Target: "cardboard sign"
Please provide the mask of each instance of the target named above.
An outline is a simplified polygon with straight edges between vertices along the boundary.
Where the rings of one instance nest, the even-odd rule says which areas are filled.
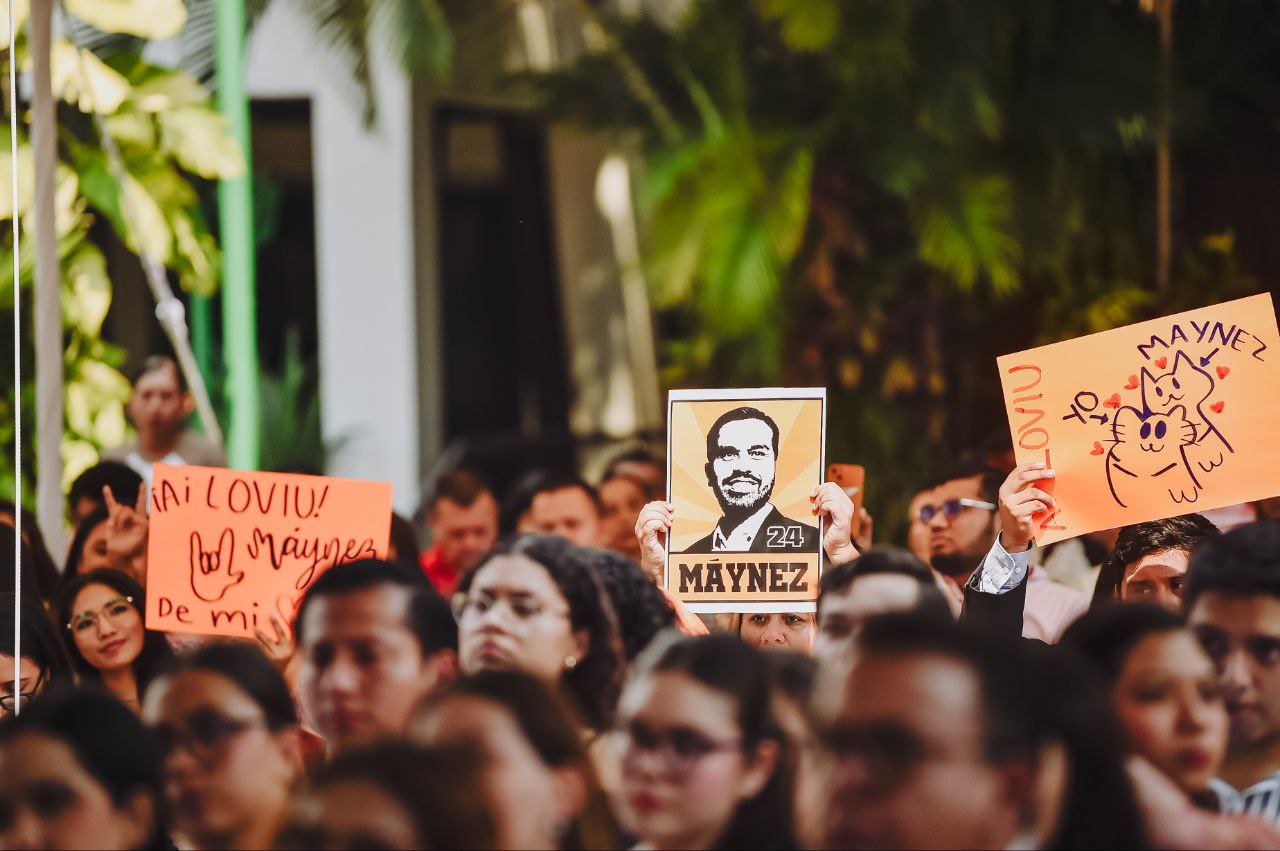
[[[252,638],[256,627],[271,636],[270,614],[276,614],[287,626],[291,624],[296,604],[312,581],[333,564],[386,555],[392,507],[392,484],[299,475],[247,472],[226,469],[156,464],[154,469],[148,551],[146,625],[147,629]]]
[[[1270,295],[1259,295],[997,358],[1018,463],[1041,460],[1058,473],[1052,491],[1058,504],[1057,512],[1037,517],[1037,544],[1044,545],[1090,532],[1267,498],[1280,491],[1280,337]]]
[[[822,566],[821,523],[813,516],[809,496],[822,480],[826,389],[770,389],[670,391],[668,405],[668,501],[676,505],[664,580],[667,590],[695,612],[814,612]]]

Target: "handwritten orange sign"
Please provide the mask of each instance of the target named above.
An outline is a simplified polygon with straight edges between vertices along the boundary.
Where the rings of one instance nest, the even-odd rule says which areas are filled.
[[[314,579],[334,564],[386,555],[392,507],[392,484],[299,475],[247,472],[226,469],[156,464],[153,480],[148,551],[146,624],[148,629],[253,638],[255,628],[272,635],[269,616],[275,614],[290,625],[297,602]]]
[[[1043,461],[1058,473],[1052,487],[1058,511],[1037,517],[1037,543],[1042,545],[1094,531],[1263,499],[1280,493],[1280,336],[1270,295],[1262,294],[997,358],[1017,461]]]

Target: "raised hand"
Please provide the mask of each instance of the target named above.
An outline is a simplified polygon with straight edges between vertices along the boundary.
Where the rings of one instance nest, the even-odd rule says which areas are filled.
[[[149,520],[146,513],[148,490],[145,484],[140,486],[135,504],[131,506],[117,501],[109,486],[103,485],[104,502],[108,513],[106,550],[113,567],[135,576],[141,583],[145,584],[147,543],[149,528]]]
[[[1008,476],[999,491],[999,508],[1002,544],[1007,553],[1025,550],[1034,538],[1036,529],[1035,514],[1053,510],[1056,506],[1056,499],[1036,484],[1040,482],[1051,481],[1056,475],[1052,469],[1045,469],[1044,462],[1034,461],[1019,465]]]
[[[654,501],[645,505],[639,513],[635,528],[635,533],[641,549],[641,565],[655,582],[661,583],[665,562],[667,537],[672,525],[674,510],[674,504],[659,501]]]
[[[255,628],[254,634],[260,648],[278,670],[284,673],[293,657],[295,648],[291,635],[277,616],[273,613],[269,618],[275,636],[270,637],[261,629]]]
[[[857,558],[859,554],[858,547],[853,543],[853,529],[854,503],[842,486],[834,482],[826,482],[817,487],[810,495],[813,515],[823,518],[823,548],[832,564],[842,564]]]

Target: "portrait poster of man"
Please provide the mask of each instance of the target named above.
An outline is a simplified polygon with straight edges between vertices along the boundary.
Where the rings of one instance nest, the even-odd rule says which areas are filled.
[[[822,568],[821,523],[812,513],[809,496],[823,479],[826,388],[671,390],[668,402],[668,501],[676,506],[668,547],[666,588],[696,612],[813,612]]]

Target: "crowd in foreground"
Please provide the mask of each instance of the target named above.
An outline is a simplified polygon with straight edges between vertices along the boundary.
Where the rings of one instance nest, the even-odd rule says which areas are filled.
[[[913,503],[907,548],[881,546],[843,488],[825,483],[810,496],[827,558],[815,613],[695,616],[661,587],[662,560],[674,507],[662,501],[664,466],[642,450],[618,456],[595,487],[572,475],[534,472],[499,499],[478,474],[455,469],[436,481],[421,513],[433,543],[422,552],[412,522],[394,517],[388,559],[344,563],[318,576],[300,601],[291,626],[276,619],[251,642],[152,632],[145,629],[149,464],[191,462],[200,450],[180,428],[186,399],[172,364],[156,360],[138,377],[130,410],[140,441],[80,476],[67,497],[76,534],[60,569],[30,518],[0,537],[8,593],[0,595],[0,840],[3,848],[1205,848],[1280,848],[1280,524],[1273,501],[1248,507],[1231,523],[1194,514],[1130,526],[1040,551],[1032,542],[1033,515],[1053,508],[1052,471],[989,454],[923,483]],[[14,608],[22,608],[20,672],[14,639]]]

